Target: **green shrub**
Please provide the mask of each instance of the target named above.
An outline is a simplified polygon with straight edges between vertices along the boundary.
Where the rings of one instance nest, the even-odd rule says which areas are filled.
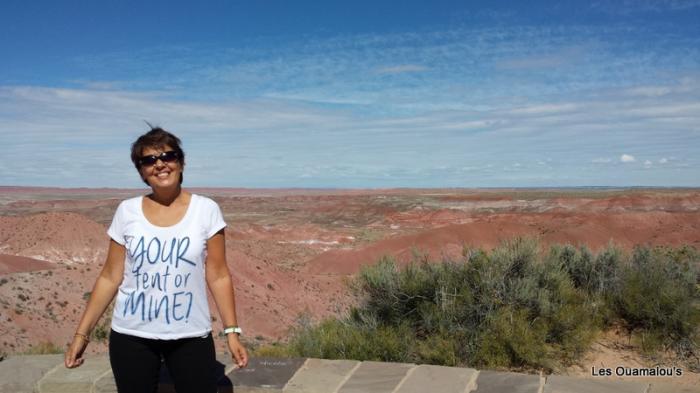
[[[111,322],[114,305],[114,299],[107,308],[106,312],[103,314],[104,316],[95,327],[91,334],[91,338],[99,342],[104,342],[108,339],[111,328]]]
[[[550,253],[547,260],[554,261],[559,261],[563,265],[576,287],[584,289],[589,295],[601,295],[609,291],[616,286],[619,280],[620,273],[620,269],[623,259],[622,252],[612,243],[595,257],[584,245],[577,249],[570,245],[555,245],[550,248]]]
[[[415,347],[415,353],[412,357],[411,361],[427,364],[431,364],[449,366],[456,366],[462,363],[460,353],[459,341],[455,336],[451,336],[444,334],[436,334],[429,336],[422,340],[416,340]]]
[[[490,368],[516,367],[521,368],[525,366],[543,368],[553,368],[550,363],[551,355],[547,341],[547,329],[545,320],[531,320],[524,309],[517,309],[507,306],[501,308],[488,318],[488,326],[479,337],[478,349],[474,358],[474,363],[483,367]]]
[[[407,326],[403,325],[392,328],[384,326],[380,326],[375,328],[367,327],[333,319],[327,319],[317,326],[303,328],[297,331],[289,344],[290,352],[300,356],[320,358],[370,360],[396,362],[406,362],[409,358],[408,350],[412,335]]]
[[[28,350],[23,353],[29,355],[55,354],[60,354],[64,352],[64,349],[60,347],[49,341],[41,342],[31,346]]]
[[[105,322],[96,326],[91,335],[93,339],[97,341],[102,342],[106,341],[109,335],[110,328],[109,326],[109,322]]]
[[[697,273],[698,255],[692,248],[662,249],[637,248],[630,258],[612,244],[595,256],[585,247],[553,246],[544,254],[535,240],[518,238],[501,244],[489,253],[478,249],[465,249],[462,259],[430,263],[416,252],[416,259],[401,269],[392,258],[383,257],[375,265],[365,266],[349,285],[359,303],[342,319],[328,319],[314,325],[307,316],[293,330],[284,350],[274,350],[292,356],[405,362],[497,368],[542,369],[550,371],[577,361],[600,330],[619,319],[643,341],[644,348],[655,348],[659,345],[671,346],[687,356],[697,353],[698,307]]]
[[[266,345],[255,348],[251,348],[251,354],[256,357],[275,357],[277,358],[294,356],[290,352],[288,346],[277,342],[270,344]]]
[[[698,306],[699,296],[697,282],[697,255],[687,250],[671,250],[667,248],[636,247],[631,262],[622,269],[622,277],[618,286],[612,297],[614,307],[630,334],[637,333],[644,350],[650,352],[663,346],[675,349],[679,353],[685,356],[697,355],[698,326],[700,325],[700,310]]]

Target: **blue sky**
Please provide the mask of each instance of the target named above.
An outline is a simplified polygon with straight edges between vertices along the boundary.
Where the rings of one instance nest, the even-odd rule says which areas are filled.
[[[700,0],[542,1],[514,2],[493,1],[313,2],[302,1],[210,2],[148,1],[5,1],[0,6],[0,185],[87,187],[142,187],[129,158],[129,145],[147,129],[144,119],[180,135],[187,155],[186,185],[217,187],[530,187],[567,186],[700,186]]]

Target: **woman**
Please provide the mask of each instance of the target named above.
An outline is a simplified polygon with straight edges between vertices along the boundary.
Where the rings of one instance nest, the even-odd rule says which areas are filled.
[[[111,238],[106,262],[95,284],[84,313],[65,357],[65,367],[72,368],[80,366],[84,361],[82,355],[89,341],[90,333],[113,298],[117,296],[113,314],[109,345],[110,361],[119,392],[156,392],[162,357],[166,364],[178,392],[216,392],[216,362],[206,290],[208,286],[220,313],[229,348],[238,366],[245,367],[249,359],[246,350],[239,340],[240,329],[236,322],[234,290],[225,258],[224,222],[219,206],[211,199],[184,191],[181,187],[185,157],[177,137],[161,128],[154,128],[136,140],[132,146],[131,158],[144,182],[152,188],[151,195],[124,200],[118,207],[108,232]]]

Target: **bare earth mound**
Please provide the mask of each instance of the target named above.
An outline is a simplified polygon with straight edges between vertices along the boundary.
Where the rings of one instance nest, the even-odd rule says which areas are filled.
[[[30,258],[5,254],[0,254],[0,276],[20,272],[25,272],[50,269],[56,267],[51,263]]]

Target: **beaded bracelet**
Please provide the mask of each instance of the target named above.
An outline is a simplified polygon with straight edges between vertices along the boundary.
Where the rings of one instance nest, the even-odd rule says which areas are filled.
[[[88,343],[90,342],[89,337],[87,335],[80,333],[76,332],[74,335],[82,338]]]

